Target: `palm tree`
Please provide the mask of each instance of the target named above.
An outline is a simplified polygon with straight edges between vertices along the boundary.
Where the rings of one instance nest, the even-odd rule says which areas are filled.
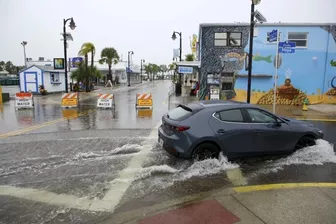
[[[188,54],[184,56],[186,57],[185,61],[194,61],[195,58],[193,54]]]
[[[74,79],[78,81],[76,82],[82,82],[88,78],[101,78],[102,76],[102,75],[99,70],[98,70],[96,66],[87,68],[85,64],[83,62],[76,70],[71,73],[71,79]]]
[[[149,63],[148,64],[144,66],[144,69],[147,74],[147,79],[149,80],[150,73],[151,75],[152,73],[152,65],[153,64]]]
[[[161,73],[161,69],[160,66],[159,66],[156,64],[152,64],[152,68],[153,78],[154,81],[154,75],[157,75],[160,71]]]
[[[175,61],[174,63],[168,65],[168,70],[170,71],[174,71],[175,69],[175,65],[176,67],[175,63],[176,65]]]
[[[167,65],[163,64],[161,65],[160,66],[162,74],[162,80],[164,76],[164,72],[165,74],[168,70],[168,69]]]
[[[169,71],[173,71],[174,78],[173,79],[175,82],[175,74],[176,66],[176,62],[173,62],[171,65],[170,63],[168,67]]]
[[[90,90],[90,86],[89,79],[90,75],[91,77],[94,75],[90,74],[89,73],[91,69],[92,72],[93,70],[94,64],[95,48],[94,44],[89,42],[87,42],[83,44],[78,54],[79,56],[83,56],[85,57],[85,61],[86,75],[87,73],[85,81],[86,83],[86,92],[89,92]],[[89,71],[88,64],[88,54],[92,55],[91,56],[91,68],[90,70]]]
[[[104,63],[108,64],[109,73],[107,79],[112,81],[112,67],[113,63],[114,65],[118,63],[120,59],[117,51],[113,48],[104,48],[101,52],[101,59],[99,61],[100,64],[104,64]]]

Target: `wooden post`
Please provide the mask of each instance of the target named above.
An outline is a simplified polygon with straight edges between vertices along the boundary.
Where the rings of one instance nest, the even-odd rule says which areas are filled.
[[[2,96],[2,86],[0,84],[0,103],[1,105],[3,101]]]

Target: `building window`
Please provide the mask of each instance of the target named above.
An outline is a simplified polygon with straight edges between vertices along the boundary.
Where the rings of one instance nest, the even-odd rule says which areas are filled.
[[[56,83],[60,83],[59,74],[60,73],[50,73],[50,78],[51,84]]]
[[[297,43],[296,44],[296,47],[301,48],[306,48],[307,46],[308,39],[307,36],[308,38],[308,33],[304,32],[289,32],[288,35],[288,41],[293,42]]]
[[[215,46],[222,46],[226,47],[227,46],[234,47],[241,46],[242,44],[242,33],[240,32],[227,32],[225,33],[215,33]]]
[[[227,33],[215,33],[215,46],[227,46]]]
[[[272,42],[270,42],[270,37],[269,39],[270,33],[271,32],[267,32],[267,43],[272,43],[276,44],[276,41]],[[281,31],[279,36],[281,37],[282,33]]]

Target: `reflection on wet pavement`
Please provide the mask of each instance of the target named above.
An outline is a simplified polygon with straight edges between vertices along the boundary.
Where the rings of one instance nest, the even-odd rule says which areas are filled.
[[[58,123],[57,125],[45,127],[41,129],[33,131],[33,133],[40,133],[69,130],[96,130],[110,128],[150,128],[158,122],[161,118],[162,114],[166,112],[168,107],[167,100],[168,94],[161,89],[168,89],[171,83],[168,81],[167,81],[156,84],[148,84],[136,89],[120,91],[115,92],[116,110],[96,108],[97,99],[95,98],[80,102],[79,108],[67,109],[62,109],[59,104],[44,104],[44,99],[39,99],[40,104],[36,104],[34,109],[28,110],[21,110],[15,111],[14,105],[14,101],[4,104],[4,111],[0,115],[0,134],[16,130],[49,121],[61,118],[66,118],[70,116],[74,116],[93,109],[95,109],[86,116],[79,116],[78,118],[70,119],[66,122]],[[151,113],[140,112],[135,109],[135,101],[136,93],[140,92],[151,92],[153,95],[153,100],[154,106]]]

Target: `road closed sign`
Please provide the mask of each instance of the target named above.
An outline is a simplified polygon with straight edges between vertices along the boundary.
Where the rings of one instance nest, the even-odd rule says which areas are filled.
[[[114,106],[114,95],[112,94],[100,94],[102,93],[98,94],[97,105],[98,108],[113,108]]]
[[[31,93],[16,93],[15,98],[15,108],[18,109],[32,108],[34,107],[33,98],[33,94]]]
[[[152,95],[151,93],[144,93],[140,94],[137,94],[136,97],[136,108],[151,108],[153,106]]]
[[[62,95],[61,106],[64,107],[70,108],[75,107],[79,106],[78,105],[78,93],[66,93]]]

